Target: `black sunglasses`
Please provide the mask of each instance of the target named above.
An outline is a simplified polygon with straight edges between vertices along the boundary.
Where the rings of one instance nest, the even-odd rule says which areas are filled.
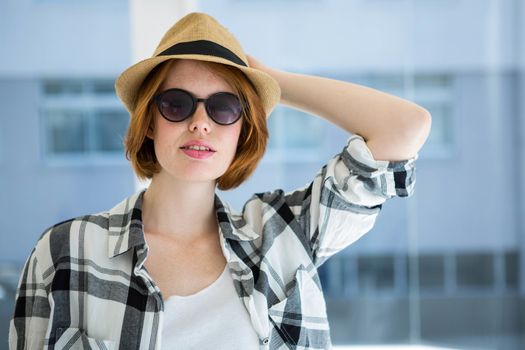
[[[205,107],[208,114],[211,118],[215,122],[221,125],[229,125],[234,123],[241,117],[246,105],[234,94],[229,92],[219,92],[212,95],[205,99],[201,98],[197,98],[189,92],[185,90],[176,88],[172,88],[159,93],[153,97],[159,111],[164,118],[171,122],[180,122],[193,115],[197,107],[197,103],[201,101],[205,103]]]

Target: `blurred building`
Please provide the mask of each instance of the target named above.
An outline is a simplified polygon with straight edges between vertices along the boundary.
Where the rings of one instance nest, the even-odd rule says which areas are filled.
[[[173,21],[191,8],[214,16],[238,38],[246,52],[277,68],[358,83],[403,97],[422,105],[432,113],[432,132],[418,159],[416,192],[410,199],[394,198],[385,204],[372,231],[327,262],[320,270],[326,297],[334,344],[431,342],[464,348],[523,349],[525,279],[523,196],[524,152],[525,74],[525,4],[520,0],[490,0],[406,1],[364,0],[300,1],[218,0],[183,3]],[[2,320],[10,317],[19,270],[44,229],[67,218],[108,209],[136,190],[134,174],[123,153],[122,140],[129,118],[113,91],[114,78],[125,68],[151,51],[161,37],[153,31],[147,35],[148,23],[141,14],[147,9],[149,18],[163,18],[156,25],[159,34],[169,27],[167,12],[137,1],[105,1],[71,2],[56,0],[5,0],[0,3],[0,104],[0,183],[4,200],[0,204],[3,302],[0,307]],[[271,137],[268,151],[253,177],[239,189],[218,194],[239,211],[252,193],[280,188],[287,191],[307,184],[327,160],[343,149],[348,133],[321,119],[280,105],[269,119]],[[9,321],[0,321],[4,331]]]

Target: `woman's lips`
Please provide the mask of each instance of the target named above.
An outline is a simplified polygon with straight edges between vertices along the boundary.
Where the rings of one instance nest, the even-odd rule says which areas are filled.
[[[213,151],[203,151],[191,149],[186,149],[182,148],[181,150],[187,155],[192,158],[199,159],[203,159],[211,157],[215,152]]]

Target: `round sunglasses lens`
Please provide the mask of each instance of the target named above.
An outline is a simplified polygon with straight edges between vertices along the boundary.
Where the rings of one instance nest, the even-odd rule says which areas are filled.
[[[222,124],[229,124],[233,123],[240,117],[242,110],[240,103],[237,97],[234,95],[226,93],[219,93],[212,96],[208,101],[208,106],[210,114],[217,123]]]
[[[192,105],[192,101],[191,96],[181,91],[175,90],[171,90],[164,93],[160,99],[159,108],[164,117],[172,121],[181,121],[187,117],[191,111]]]

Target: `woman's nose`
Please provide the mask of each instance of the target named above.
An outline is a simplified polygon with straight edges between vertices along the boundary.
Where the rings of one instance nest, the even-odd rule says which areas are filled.
[[[195,131],[195,128],[199,128],[202,131],[209,132],[210,130],[212,120],[208,115],[205,106],[203,102],[198,102],[196,109],[194,113],[190,118],[190,125],[189,127],[191,131]]]

